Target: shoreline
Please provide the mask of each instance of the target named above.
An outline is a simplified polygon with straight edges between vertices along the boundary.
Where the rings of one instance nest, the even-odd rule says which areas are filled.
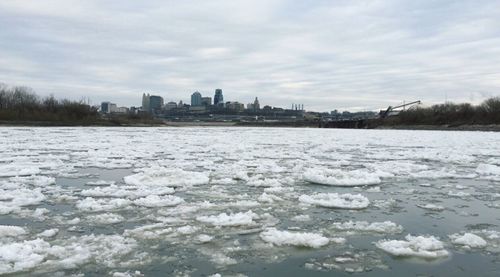
[[[397,125],[381,125],[364,128],[320,128],[317,123],[307,122],[264,122],[258,123],[242,122],[191,122],[165,121],[161,123],[139,123],[117,124],[110,122],[95,122],[91,123],[85,122],[59,122],[37,121],[0,121],[0,127],[180,127],[243,127],[280,128],[307,128],[330,129],[354,129],[365,130],[369,129],[376,130],[398,130],[443,131],[473,131],[500,132],[500,125],[496,124],[482,125]]]

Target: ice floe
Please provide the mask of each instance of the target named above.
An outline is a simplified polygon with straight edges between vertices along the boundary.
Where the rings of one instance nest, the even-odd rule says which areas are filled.
[[[379,248],[388,253],[395,256],[412,257],[422,258],[429,259],[434,259],[446,257],[450,254],[444,247],[444,244],[440,240],[433,236],[413,236],[409,234],[405,238],[405,240],[382,240],[378,241],[375,245]]]
[[[386,176],[380,172],[371,172],[364,170],[354,170],[348,171],[337,169],[319,169],[313,168],[305,171],[304,174],[304,179],[309,182],[319,184],[325,185],[340,186],[352,186],[369,185],[373,185],[381,183],[380,175]]]
[[[393,234],[400,233],[404,230],[402,226],[390,221],[378,222],[374,222],[370,223],[366,221],[349,221],[345,222],[336,222],[332,224],[332,228],[336,230],[346,231],[365,232],[369,232],[387,234]]]
[[[176,206],[184,202],[185,201],[181,198],[176,196],[168,195],[161,196],[155,195],[149,195],[149,196],[132,201],[135,205],[147,207],[161,207],[172,206]]]
[[[435,211],[442,211],[446,208],[444,206],[428,203],[426,204],[421,204],[417,205],[417,207],[428,210]]]
[[[24,228],[17,226],[0,225],[0,239],[6,237],[14,237],[21,236],[27,234],[26,230]]]
[[[298,200],[303,203],[325,207],[331,208],[350,209],[362,209],[366,208],[370,204],[369,199],[359,194],[353,194],[323,193],[319,193],[312,195],[301,195]]]
[[[124,182],[129,185],[140,186],[169,186],[174,187],[193,186],[207,184],[209,183],[209,178],[207,172],[199,172],[187,171],[177,168],[171,168],[159,167],[146,168],[142,169],[140,173],[124,177]]]
[[[477,235],[470,233],[465,233],[463,234],[454,234],[450,235],[450,238],[453,244],[454,244],[469,248],[482,248],[487,246],[487,242],[481,237]]]
[[[201,222],[211,224],[215,226],[231,226],[250,225],[255,224],[254,220],[260,217],[251,211],[243,212],[233,214],[233,213],[230,214],[222,213],[218,215],[206,216],[197,216],[196,220]]]
[[[105,199],[103,198],[97,199],[90,197],[85,198],[85,199],[77,201],[76,206],[79,210],[88,212],[92,212],[109,211],[123,208],[128,206],[132,204],[132,201],[125,199]]]
[[[279,246],[284,245],[299,246],[317,248],[327,245],[330,241],[329,239],[320,234],[315,233],[301,232],[297,232],[281,231],[274,228],[268,228],[260,234],[260,238],[265,241]]]

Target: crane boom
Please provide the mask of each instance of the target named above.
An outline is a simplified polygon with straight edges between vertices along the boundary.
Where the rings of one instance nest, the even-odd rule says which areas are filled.
[[[384,118],[388,116],[390,112],[394,110],[395,109],[404,107],[416,104],[421,104],[421,102],[422,101],[418,100],[416,101],[415,101],[396,106],[390,106],[382,113],[380,114],[381,118]]]

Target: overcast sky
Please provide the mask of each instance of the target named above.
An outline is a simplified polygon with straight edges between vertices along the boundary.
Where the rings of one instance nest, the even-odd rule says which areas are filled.
[[[188,101],[192,92],[199,91],[205,96],[213,96],[215,88],[222,88],[226,101],[250,102],[258,95],[261,104],[288,107],[293,103],[303,103],[307,110],[329,111],[335,109],[374,110],[406,101],[421,100],[426,104],[448,101],[478,103],[488,97],[500,95],[500,1],[421,0],[347,0],[343,1],[327,0],[275,1],[271,0],[137,1],[109,0],[0,0],[0,83],[30,86],[39,94],[78,99],[89,97],[93,103],[112,101],[121,106],[140,106],[143,91],[160,95],[167,101]]]

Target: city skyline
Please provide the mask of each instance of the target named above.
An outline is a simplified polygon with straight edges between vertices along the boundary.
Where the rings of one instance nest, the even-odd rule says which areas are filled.
[[[314,111],[349,110],[376,110],[405,101],[422,100],[426,105],[445,101],[478,103],[500,93],[500,73],[497,69],[500,59],[500,1],[422,1],[414,2],[390,0],[372,1],[318,1],[312,2],[280,1],[190,1],[171,3],[152,1],[131,4],[120,1],[7,1],[0,2],[0,24],[10,28],[0,28],[0,83],[29,86],[42,95],[53,95],[77,100],[88,96],[94,105],[107,100],[126,106],[137,106],[137,96],[145,92],[161,95],[164,99],[188,102],[190,93],[198,91],[212,95],[213,88],[222,87],[232,100],[250,103],[256,96],[272,106],[286,106],[292,103],[302,103]]]

